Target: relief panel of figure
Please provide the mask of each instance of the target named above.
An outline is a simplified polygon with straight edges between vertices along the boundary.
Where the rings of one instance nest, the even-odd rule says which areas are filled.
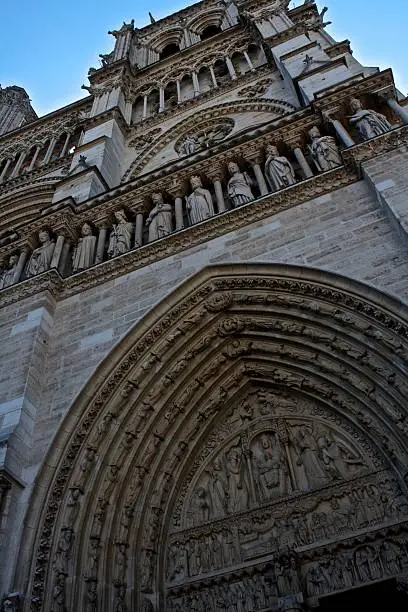
[[[286,456],[284,450],[277,434],[273,432],[265,432],[258,437],[251,447],[252,453],[252,462],[254,477],[257,484],[261,503],[282,497],[289,492],[289,475]]]

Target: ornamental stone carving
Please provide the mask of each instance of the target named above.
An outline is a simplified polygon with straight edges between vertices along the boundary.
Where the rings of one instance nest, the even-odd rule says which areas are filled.
[[[343,163],[335,140],[332,136],[322,136],[318,128],[314,126],[309,132],[311,143],[309,147],[312,157],[318,171],[323,172],[330,170],[339,166]]]
[[[352,114],[349,118],[351,125],[355,127],[364,141],[386,133],[392,129],[391,125],[384,115],[373,110],[369,109],[363,109],[361,103],[358,99],[354,98],[350,101],[350,109]]]
[[[201,179],[199,176],[192,176],[190,181],[193,192],[186,198],[188,215],[191,223],[192,224],[198,223],[207,219],[214,215],[214,207],[211,193],[203,187]]]
[[[133,231],[133,224],[129,221],[127,219],[124,209],[114,212],[115,220],[118,222],[113,225],[110,235],[108,249],[108,257],[112,258],[125,253],[130,250]]]
[[[52,240],[48,231],[44,229],[38,233],[38,239],[41,245],[33,251],[27,265],[26,274],[27,278],[35,276],[50,269],[51,262],[55,247],[55,242]]]
[[[95,260],[96,238],[93,234],[93,230],[89,223],[84,223],[81,229],[81,236],[72,254],[72,267],[74,272],[76,272],[87,269],[94,264]]]
[[[146,221],[146,225],[148,228],[148,242],[152,242],[168,235],[173,232],[172,219],[172,208],[170,204],[165,203],[161,193],[153,193],[152,198],[154,206],[149,215]]]
[[[228,195],[234,208],[247,203],[253,200],[254,196],[251,189],[252,181],[246,172],[241,172],[238,165],[234,162],[230,162],[228,165],[228,169],[231,176],[228,182]]]
[[[187,135],[183,141],[181,143],[178,150],[180,156],[185,156],[193,154],[197,151],[200,145],[199,144],[197,140],[194,136]]]
[[[268,145],[266,148],[267,158],[265,164],[265,175],[272,192],[277,191],[295,184],[296,180],[295,173],[292,165],[286,157],[280,155],[276,146],[272,145]]]

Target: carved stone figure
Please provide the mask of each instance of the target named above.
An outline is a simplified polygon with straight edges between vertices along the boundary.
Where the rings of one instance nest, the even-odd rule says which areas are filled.
[[[68,527],[73,528],[79,512],[80,508],[80,504],[81,490],[75,487],[70,490],[68,498],[66,505],[65,524]]]
[[[191,224],[194,224],[205,220],[214,215],[214,207],[211,194],[207,189],[203,188],[202,182],[199,176],[193,176],[190,181],[193,192],[187,198],[187,208]]]
[[[38,239],[41,245],[33,251],[29,260],[26,271],[26,277],[29,278],[48,270],[50,268],[51,262],[55,247],[55,242],[51,240],[49,232],[46,230],[41,230],[38,235]]]
[[[56,551],[54,561],[54,566],[62,571],[67,572],[70,555],[74,540],[74,533],[72,529],[68,528],[62,528]]]
[[[112,258],[125,253],[130,250],[133,231],[133,224],[127,220],[125,211],[122,209],[114,213],[117,223],[113,225],[110,235],[108,249],[108,257]]]
[[[225,515],[227,508],[226,504],[227,490],[227,481],[225,469],[222,458],[218,457],[213,460],[212,468],[208,471],[210,480],[209,487],[211,502],[212,518],[220,517]]]
[[[172,224],[172,206],[164,202],[163,197],[160,193],[153,193],[152,198],[154,206],[149,215],[146,221],[146,224],[148,228],[148,241],[149,243],[153,241],[169,235],[173,231]]]
[[[127,543],[118,543],[117,546],[116,558],[117,574],[119,581],[123,582],[126,576],[127,566],[127,553],[126,551],[127,547]]]
[[[193,154],[199,149],[199,144],[195,137],[193,136],[187,135],[183,141],[182,142],[179,148],[179,152],[180,156],[185,156]]]
[[[251,180],[247,173],[242,173],[235,162],[230,162],[228,165],[228,169],[230,173],[231,177],[228,182],[228,194],[232,204],[235,207],[245,204],[253,200],[254,196],[251,189]]]
[[[17,266],[20,257],[16,254],[10,256],[7,269],[3,270],[0,274],[0,289],[2,289],[10,286],[14,283],[14,279]]]
[[[357,99],[353,98],[350,102],[350,109],[353,114],[349,119],[350,123],[357,129],[364,141],[370,139],[385,133],[392,129],[391,125],[384,115],[373,110],[369,109],[363,109],[361,102]]]
[[[231,513],[247,509],[249,502],[249,489],[246,477],[246,472],[243,454],[241,449],[238,447],[232,447],[226,454],[227,489],[228,493],[227,498],[227,508],[229,513]]]
[[[270,187],[273,192],[290,186],[296,183],[295,173],[291,163],[286,157],[280,156],[277,148],[273,145],[268,145],[266,148],[267,158],[265,164],[265,172],[266,178]]]
[[[362,461],[358,458],[354,458],[338,445],[331,434],[325,433],[324,435],[319,437],[318,441],[323,461],[332,477],[336,478],[340,477],[345,479],[351,476],[350,465],[362,465]]]
[[[97,584],[96,580],[86,580],[86,585],[87,585],[85,597],[85,612],[97,612],[97,602],[98,598],[97,591]]]
[[[278,437],[276,433],[269,432],[261,435],[253,451],[253,457],[254,471],[257,477],[258,484],[262,502],[278,498],[284,495],[288,492],[287,472],[286,458],[283,451]]]
[[[82,236],[79,240],[73,252],[72,258],[73,270],[75,272],[89,268],[94,263],[95,257],[95,252],[97,239],[92,233],[92,228],[88,223],[84,223],[81,229]]]
[[[125,600],[126,594],[126,586],[120,583],[116,583],[115,588],[116,592],[114,602],[114,612],[127,612],[128,608]]]
[[[327,482],[328,478],[321,460],[319,456],[319,450],[317,442],[310,428],[306,425],[301,425],[298,434],[296,442],[298,453],[297,465],[303,466],[308,486],[309,489],[321,487]]]
[[[52,594],[52,612],[66,612],[66,574],[63,572],[58,572],[56,575],[55,581]]]
[[[311,144],[309,147],[314,163],[319,171],[324,172],[332,169],[342,164],[342,160],[335,140],[332,136],[322,136],[318,128],[314,127],[308,132],[311,139]]]

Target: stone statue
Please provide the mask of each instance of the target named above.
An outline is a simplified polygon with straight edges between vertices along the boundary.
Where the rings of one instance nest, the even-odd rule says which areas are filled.
[[[56,576],[55,582],[52,594],[52,612],[66,612],[66,584],[65,586],[66,578],[66,574],[63,572],[58,572]]]
[[[249,504],[249,488],[245,476],[245,466],[243,454],[241,449],[237,447],[232,447],[226,454],[227,484],[228,488],[227,505],[228,512],[232,513],[247,509]]]
[[[14,278],[19,258],[19,257],[16,253],[10,256],[7,269],[4,270],[0,275],[0,289],[2,289],[11,286],[14,282]]]
[[[272,191],[277,191],[295,184],[296,182],[295,174],[292,165],[286,157],[280,156],[277,147],[273,145],[269,145],[266,147],[267,157],[265,164],[265,174],[269,185]]]
[[[211,502],[211,510],[212,518],[217,518],[225,515],[226,511],[227,483],[225,468],[220,457],[217,457],[213,462],[212,467],[208,472],[210,480],[209,487]]]
[[[311,139],[311,144],[309,147],[311,154],[318,171],[323,172],[327,171],[342,165],[342,161],[335,139],[331,136],[321,136],[319,129],[315,126],[308,132]]]
[[[146,221],[146,225],[148,228],[148,243],[169,235],[173,231],[172,224],[172,206],[164,202],[162,194],[158,193],[153,193],[152,198],[154,206],[149,215]]]
[[[70,491],[66,505],[65,525],[71,528],[73,527],[78,516],[80,508],[80,503],[81,491],[78,487],[70,488]]]
[[[193,176],[190,181],[193,192],[187,198],[187,207],[191,225],[205,220],[214,215],[214,207],[211,194],[207,189],[203,188],[202,182],[199,176]]]
[[[97,612],[97,603],[98,599],[97,590],[97,584],[96,580],[87,580],[86,599],[86,603],[85,612]]]
[[[75,272],[87,269],[94,263],[97,238],[92,234],[92,228],[88,223],[84,223],[81,229],[82,236],[79,240],[73,252],[72,258],[73,266],[73,271]]]
[[[324,464],[327,466],[327,471],[331,474],[333,478],[343,478],[345,479],[351,476],[351,465],[357,465],[362,466],[363,464],[359,458],[355,458],[341,448],[329,433],[326,433],[318,438],[318,444]]]
[[[127,612],[128,608],[125,600],[126,594],[126,588],[123,584],[117,583],[116,590],[116,595],[114,601],[114,612]]]
[[[133,232],[133,224],[127,220],[124,209],[114,212],[115,219],[118,221],[114,224],[110,235],[108,249],[108,257],[112,258],[127,252],[131,247],[131,240]]]
[[[307,425],[301,425],[299,431],[297,439],[297,445],[298,453],[297,465],[303,466],[308,486],[310,489],[320,487],[327,483],[328,479],[326,472],[320,458],[318,445],[313,433]]]
[[[242,173],[235,162],[230,162],[228,165],[228,169],[230,173],[231,177],[229,180],[227,189],[229,197],[233,206],[236,207],[247,203],[253,200],[254,196],[251,189],[251,180],[247,173]]]
[[[349,119],[351,125],[355,126],[363,139],[363,140],[367,140],[388,132],[393,128],[384,115],[373,110],[369,109],[363,109],[361,103],[358,99],[353,98],[350,102],[350,109],[353,114]]]
[[[286,458],[282,450],[280,442],[276,434],[269,433],[265,433],[260,436],[258,443],[257,448],[254,452],[254,471],[257,477],[259,489],[261,497],[261,501],[265,501],[278,498],[286,494],[288,490]]]
[[[51,262],[55,247],[55,242],[51,240],[49,232],[46,230],[41,230],[38,235],[38,239],[41,245],[33,251],[29,260],[26,271],[26,277],[29,278],[48,270],[50,268]]]
[[[180,146],[179,151],[180,156],[185,156],[193,154],[198,151],[199,145],[199,144],[194,136],[187,135],[183,141]]]

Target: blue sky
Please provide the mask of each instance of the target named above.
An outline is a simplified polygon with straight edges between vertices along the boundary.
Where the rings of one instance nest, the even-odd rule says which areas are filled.
[[[191,4],[182,0],[151,0],[145,3],[140,0],[39,0],[35,3],[31,0],[3,0],[0,11],[1,25],[0,48],[0,82],[3,87],[14,84],[24,87],[28,91],[37,112],[42,115],[80,98],[86,94],[80,87],[82,83],[88,84],[87,75],[89,66],[99,66],[98,54],[112,51],[114,40],[106,31],[118,28],[124,20],[129,21],[132,17],[140,27],[148,23],[148,10],[158,19]],[[389,4],[383,0],[328,0],[324,3],[318,0],[320,8],[326,3],[329,8],[326,18],[334,23],[327,29],[338,41],[348,38],[351,42],[355,57],[367,66],[392,67],[397,84],[404,94],[408,94],[408,63],[407,59],[408,17],[408,0],[394,0]],[[304,0],[295,0],[297,6]]]

